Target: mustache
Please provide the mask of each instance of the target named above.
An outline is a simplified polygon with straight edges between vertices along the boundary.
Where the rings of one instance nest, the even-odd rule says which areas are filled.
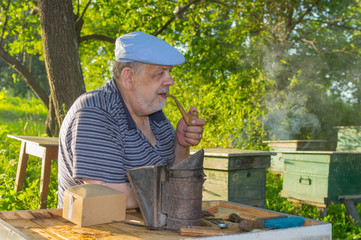
[[[165,88],[167,89],[162,89],[157,91],[156,93],[159,94],[168,94],[169,92],[169,88]]]

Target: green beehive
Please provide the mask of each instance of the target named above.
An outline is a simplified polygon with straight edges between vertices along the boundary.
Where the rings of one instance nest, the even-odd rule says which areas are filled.
[[[339,151],[354,151],[361,152],[361,126],[337,126],[339,127],[334,127],[338,130],[337,135],[337,146],[336,150]]]
[[[203,186],[203,201],[220,200],[235,202],[264,208],[266,205],[265,201],[266,197],[266,170],[270,165],[270,156],[276,153],[261,151],[251,151],[231,149],[204,149],[204,171],[206,175],[206,180]]]
[[[345,195],[361,195],[361,153],[353,152],[336,152],[314,151],[300,151],[298,152],[283,152],[284,163],[283,184],[283,189],[280,196],[314,203],[329,204],[336,204],[341,203],[338,198]]]
[[[284,170],[284,159],[282,155],[282,152],[293,151],[317,151],[326,150],[326,145],[327,141],[323,140],[279,140],[275,141],[263,141],[263,143],[265,143],[269,146],[270,150],[277,153],[276,155],[271,156],[271,162],[270,171],[282,174]]]

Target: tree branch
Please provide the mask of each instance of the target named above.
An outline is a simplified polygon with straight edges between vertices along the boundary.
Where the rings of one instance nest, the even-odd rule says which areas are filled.
[[[294,26],[298,24],[303,20],[305,16],[311,12],[311,10],[322,0],[316,0],[301,16],[300,18],[293,23],[293,29],[294,27]]]
[[[207,0],[207,3],[214,3],[225,6],[225,7],[230,8],[237,8],[237,4],[236,6],[237,3],[234,4],[236,5],[231,5],[224,2],[225,1],[213,0]]]
[[[9,54],[3,47],[4,46],[0,45],[0,59],[1,59],[9,65],[22,76],[27,84],[43,103],[46,107],[49,107],[49,98],[48,94],[44,91],[31,73],[31,72],[14,57]]]
[[[81,15],[79,15],[78,19],[75,21],[79,22],[77,21],[81,19],[84,17],[85,13],[89,6],[92,0],[89,0],[84,9]]]
[[[342,53],[346,54],[351,55],[353,56],[354,54],[352,52],[348,51],[343,48],[343,49],[324,50],[319,50],[314,43],[314,41],[306,40],[302,40],[305,42],[310,44],[314,50],[318,53],[326,53],[330,54],[337,53]]]
[[[310,13],[312,10],[321,0],[317,0],[308,8],[307,8],[305,12],[297,19],[291,24],[290,23],[286,33],[284,37],[284,40],[288,38],[291,32],[295,27],[298,24],[304,19],[306,15]]]
[[[177,15],[181,15],[189,9],[191,5],[196,4],[202,0],[191,0],[186,6],[182,8],[171,17],[160,29],[156,31],[153,35],[156,36],[163,32],[177,17]]]
[[[304,42],[309,43],[316,52],[319,52],[318,48],[315,46],[314,41],[307,40],[303,40]]]
[[[76,14],[74,14],[75,24],[76,33],[77,37],[78,44],[80,44],[81,38],[81,32],[84,22],[83,18],[85,13],[89,6],[92,0],[89,0],[86,5],[81,14],[80,13],[80,4],[78,0],[78,9]]]
[[[80,9],[80,0],[78,0],[77,3],[77,11],[76,15],[78,15],[79,17]]]
[[[92,35],[88,35],[80,37],[80,39],[79,43],[82,42],[93,40],[97,40],[104,41],[112,43],[115,43],[116,39],[117,38],[113,38],[103,35],[94,34]]]
[[[361,31],[361,28],[354,27],[350,26],[340,25],[335,25],[334,23],[330,23],[332,24],[329,24],[329,26],[335,26],[333,27],[344,29],[356,31]]]

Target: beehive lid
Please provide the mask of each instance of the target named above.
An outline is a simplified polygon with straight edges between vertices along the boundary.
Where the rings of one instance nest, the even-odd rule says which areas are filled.
[[[246,156],[265,155],[274,155],[278,154],[275,152],[263,151],[247,150],[233,149],[213,148],[208,148],[210,149],[204,149],[204,156],[213,156],[229,158],[229,157]],[[193,154],[199,150],[194,149],[191,149],[191,154]]]

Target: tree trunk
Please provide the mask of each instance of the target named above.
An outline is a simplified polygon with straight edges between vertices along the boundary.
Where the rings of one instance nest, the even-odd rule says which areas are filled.
[[[56,120],[56,115],[54,105],[52,99],[54,98],[50,97],[49,99],[50,99],[47,118],[45,124],[45,128],[47,135],[51,137],[59,135],[58,134],[59,128],[57,118]]]
[[[54,108],[58,125],[60,126],[67,111],[78,96],[85,92],[85,87],[80,62],[75,24],[73,16],[72,0],[38,0],[38,4],[40,16],[40,21],[42,33],[42,39],[45,62],[51,93],[50,95]]]

